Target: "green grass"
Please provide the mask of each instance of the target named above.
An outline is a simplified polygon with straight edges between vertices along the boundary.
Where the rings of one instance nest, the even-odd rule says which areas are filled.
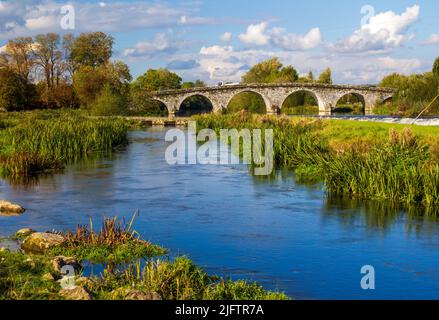
[[[275,164],[278,169],[290,169],[295,171],[299,180],[315,182],[322,180],[329,195],[348,196],[354,198],[384,200],[407,204],[421,204],[430,208],[439,204],[439,128],[339,120],[323,120],[281,117],[257,116],[242,113],[228,116],[210,115],[196,117],[198,129],[209,128],[217,130],[223,128],[274,129],[274,156]],[[429,214],[435,210],[426,210]]]
[[[0,120],[2,124],[0,132],[0,165],[2,176],[26,176],[47,170],[59,169],[69,162],[75,161],[97,152],[107,152],[127,142],[127,135],[128,125],[121,119],[90,119],[74,112],[56,112],[52,113],[40,112],[31,112],[27,113],[16,113],[8,115]]]
[[[60,274],[54,270],[51,261],[56,255],[73,256],[81,262],[87,261],[104,265],[104,272],[98,276],[91,276],[83,284],[95,299],[113,300],[124,299],[126,292],[133,289],[145,292],[157,292],[164,300],[225,300],[284,300],[289,298],[283,293],[266,291],[258,284],[245,281],[234,281],[216,276],[211,276],[186,257],[179,257],[172,260],[168,258],[162,259],[156,258],[165,254],[168,250],[140,239],[137,232],[131,229],[135,215],[129,224],[124,224],[115,218],[105,220],[99,232],[94,232],[92,222],[87,228],[80,226],[75,231],[64,233],[67,242],[46,252],[42,255],[35,255],[18,252],[0,251],[0,299],[14,300],[29,299],[43,300],[48,299],[63,299],[59,294],[60,286],[56,281],[44,279],[44,275],[51,274],[55,278],[60,278]]]

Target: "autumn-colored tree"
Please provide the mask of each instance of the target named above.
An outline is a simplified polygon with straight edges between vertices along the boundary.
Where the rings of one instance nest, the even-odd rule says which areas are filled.
[[[17,74],[24,80],[29,81],[31,80],[30,75],[35,63],[32,47],[33,45],[33,39],[30,37],[20,37],[9,41],[6,45],[5,50],[1,53],[0,58],[0,67],[7,67],[11,70]]]
[[[40,34],[35,37],[35,41],[33,47],[33,52],[35,59],[35,63],[38,69],[43,75],[48,91],[50,91],[55,85],[59,83],[59,79],[62,73],[61,62],[63,57],[60,48],[60,36],[55,33],[48,33],[46,34]]]

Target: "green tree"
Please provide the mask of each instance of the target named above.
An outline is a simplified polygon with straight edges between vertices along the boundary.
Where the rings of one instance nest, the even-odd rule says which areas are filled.
[[[167,110],[163,104],[150,98],[150,93],[154,91],[178,89],[182,88],[182,78],[178,75],[166,69],[150,69],[142,75],[137,78],[130,86],[130,109],[132,113],[141,115],[156,116],[167,116]],[[190,88],[196,85],[190,82],[185,83],[185,88]]]
[[[73,78],[74,88],[80,102],[83,107],[88,107],[97,97],[102,91],[107,84],[111,89],[113,94],[116,94],[126,98],[129,94],[129,83],[132,79],[127,65],[119,61],[106,64],[95,68],[91,66],[82,66],[76,71]]]
[[[147,72],[137,78],[135,82],[135,87],[138,87],[149,92],[154,91],[180,89],[181,85],[182,78],[178,75],[166,69],[159,69],[157,70],[153,69],[149,69]]]
[[[332,72],[330,68],[328,68],[320,74],[318,81],[318,83],[325,84],[331,84],[333,83],[332,78]]]
[[[184,89],[197,88],[201,87],[205,87],[207,86],[206,83],[201,80],[197,80],[194,82],[184,82],[181,84],[181,88]]]
[[[262,62],[252,67],[243,77],[243,83],[271,83],[292,82],[296,82],[298,79],[298,74],[295,68],[292,66],[283,67],[282,63],[280,62],[278,58],[273,58]]]
[[[97,96],[95,100],[91,103],[90,108],[92,114],[96,116],[109,116],[122,115],[126,113],[127,109],[126,107],[127,101],[125,96],[114,90],[114,89],[111,85],[107,83],[103,87],[101,91]]]
[[[437,58],[436,59],[434,63],[432,71],[435,76],[439,76],[439,57]]]
[[[114,38],[102,32],[93,32],[91,33],[84,33],[79,36],[72,42],[70,50],[71,57],[75,70],[83,66],[98,67],[107,64],[112,56],[113,50]]]
[[[24,79],[20,75],[10,68],[5,67],[0,69],[0,109],[7,111],[17,111],[29,109],[31,108],[34,101],[35,95],[35,87]]]

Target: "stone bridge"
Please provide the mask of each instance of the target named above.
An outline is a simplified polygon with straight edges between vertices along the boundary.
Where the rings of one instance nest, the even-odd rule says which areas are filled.
[[[268,114],[279,114],[285,101],[289,96],[297,92],[307,92],[313,95],[318,103],[319,111],[319,115],[330,115],[341,98],[349,94],[352,94],[359,98],[363,105],[365,110],[365,114],[371,114],[376,103],[385,101],[391,98],[394,93],[394,89],[369,86],[335,85],[307,83],[289,83],[287,84],[251,84],[229,85],[214,87],[206,87],[176,90],[159,91],[152,93],[151,98],[162,102],[168,110],[170,118],[175,116],[184,101],[189,98],[195,96],[202,96],[209,100],[213,108],[213,112],[220,112],[227,107],[232,99],[237,95],[244,92],[252,92],[261,96],[265,103],[266,109]]]

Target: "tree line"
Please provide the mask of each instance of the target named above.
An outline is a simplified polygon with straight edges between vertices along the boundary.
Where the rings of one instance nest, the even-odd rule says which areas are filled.
[[[163,112],[157,104],[149,100],[148,92],[159,90],[186,88],[206,85],[200,80],[193,82],[183,82],[180,76],[165,69],[155,70],[151,69],[133,81],[129,68],[123,61],[112,61],[114,40],[111,36],[101,32],[82,33],[76,38],[71,33],[62,37],[55,33],[40,34],[34,37],[21,37],[9,40],[0,54],[0,109],[4,111],[21,111],[42,108],[46,109],[63,108],[81,108],[89,110],[92,114],[101,115],[128,114],[128,113],[159,114]]]
[[[19,37],[8,41],[0,54],[0,111],[19,111],[40,108],[50,109],[57,108],[83,108],[96,115],[134,114],[145,115],[163,115],[167,112],[159,102],[153,101],[149,98],[150,91],[199,87],[207,86],[203,81],[184,82],[179,75],[166,69],[150,69],[133,81],[128,65],[121,61],[112,60],[113,52],[114,38],[102,32],[83,33],[76,37],[72,34],[61,35],[54,33],[41,34],[34,37]],[[432,72],[407,76],[395,73],[384,78],[379,85],[398,89],[393,102],[377,106],[377,112],[388,113],[414,113],[421,109],[438,94],[439,84],[439,57],[434,64]],[[254,65],[242,78],[242,83],[284,83],[295,82],[332,84],[332,73],[329,67],[316,78],[311,71],[302,77],[293,66],[284,66],[276,57]],[[227,112],[235,112],[244,108],[253,112],[265,113],[265,106],[261,97],[250,93],[242,93],[231,101]],[[310,93],[302,92],[289,97],[283,106],[287,109],[297,106],[316,106],[315,98]],[[199,97],[193,97],[184,103],[180,111],[181,115],[190,115],[190,113],[209,109],[208,102]],[[439,103],[435,103],[429,113],[439,113]]]

